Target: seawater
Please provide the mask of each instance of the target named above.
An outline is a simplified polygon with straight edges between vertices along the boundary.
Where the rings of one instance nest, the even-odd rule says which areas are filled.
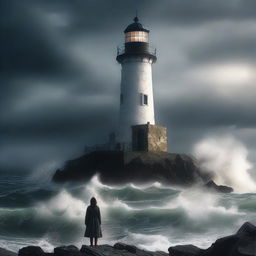
[[[27,245],[39,245],[46,251],[51,251],[55,246],[73,244],[79,247],[83,244],[88,244],[88,239],[83,237],[85,228],[84,221],[86,208],[92,195],[96,197],[101,210],[103,238],[99,240],[101,244],[105,243],[113,244],[119,241],[135,245],[146,250],[160,250],[167,251],[168,247],[180,244],[193,244],[203,248],[210,246],[217,238],[234,233],[246,220],[256,224],[256,194],[252,193],[242,194],[216,194],[204,191],[196,187],[187,189],[183,189],[172,187],[166,187],[159,183],[141,185],[127,184],[123,186],[110,186],[102,184],[96,175],[88,184],[78,185],[57,185],[42,179],[36,180],[20,175],[11,175],[1,175],[0,184],[0,247],[16,251],[20,248]]]

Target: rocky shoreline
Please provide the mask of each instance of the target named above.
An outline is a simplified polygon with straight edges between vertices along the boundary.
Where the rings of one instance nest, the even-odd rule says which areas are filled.
[[[121,243],[117,243],[113,246],[107,245],[100,245],[96,247],[92,247],[85,245],[82,246],[80,250],[74,245],[56,247],[53,252],[49,253],[44,252],[39,246],[29,246],[21,248],[18,253],[19,254],[0,248],[0,256],[113,256],[177,256],[256,256],[256,226],[246,221],[240,228],[237,233],[229,236],[218,239],[207,249],[202,249],[190,244],[186,245],[181,245],[170,247],[167,252],[159,251],[153,252],[140,249],[134,246]]]

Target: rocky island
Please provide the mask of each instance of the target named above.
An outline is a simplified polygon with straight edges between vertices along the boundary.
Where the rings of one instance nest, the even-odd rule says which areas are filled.
[[[98,174],[101,181],[105,184],[123,184],[129,182],[137,183],[156,182],[161,182],[162,184],[183,185],[192,185],[196,183],[202,183],[209,180],[209,176],[200,171],[196,159],[190,156],[183,154],[176,154],[165,152],[141,152],[109,151],[96,151],[66,162],[65,166],[61,170],[57,170],[53,177],[53,182],[82,181],[88,181],[96,174]]]
[[[152,182],[159,182],[165,185],[171,185],[186,186],[199,185],[208,190],[223,193],[229,193],[234,190],[230,187],[221,185],[220,187],[212,181],[212,177],[201,170],[195,158],[185,154],[177,154],[165,152],[135,152],[113,151],[95,151],[72,160],[67,161],[63,168],[56,171],[52,179],[55,183],[72,182],[88,182],[96,173],[102,183],[112,185],[118,184],[133,183],[137,184]]]

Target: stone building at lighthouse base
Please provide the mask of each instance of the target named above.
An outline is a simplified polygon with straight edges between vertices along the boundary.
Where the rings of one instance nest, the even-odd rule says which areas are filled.
[[[168,147],[167,142],[167,128],[162,126],[154,125],[152,125],[149,123],[141,125],[135,125],[131,127],[132,129],[132,151],[145,151],[147,152],[152,151],[156,151],[167,152]]]

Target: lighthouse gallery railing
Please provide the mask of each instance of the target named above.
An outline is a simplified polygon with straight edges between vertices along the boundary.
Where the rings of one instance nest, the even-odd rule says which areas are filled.
[[[117,46],[117,56],[120,55],[124,54],[126,53],[125,49],[125,45],[119,45],[121,46]],[[152,46],[148,46],[147,52],[152,55],[156,56],[156,48]]]

